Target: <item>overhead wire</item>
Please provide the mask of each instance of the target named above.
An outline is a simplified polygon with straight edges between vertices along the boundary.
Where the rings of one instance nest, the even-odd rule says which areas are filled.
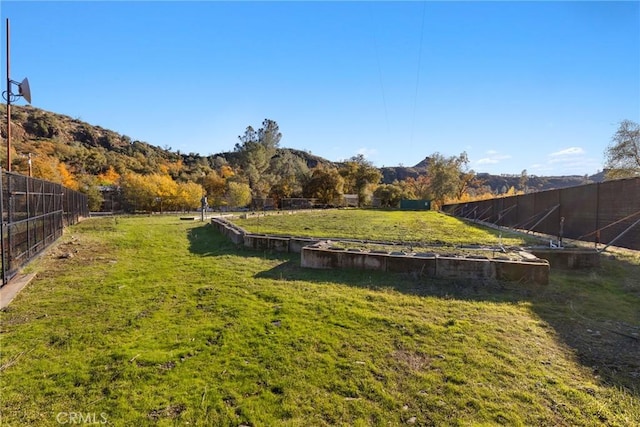
[[[385,121],[387,129],[387,133],[390,134],[390,128],[388,116],[388,112],[383,81],[382,69],[380,59],[377,37],[376,27],[374,22],[373,32],[373,41],[376,60],[378,70],[379,80],[381,91],[383,105],[384,111]],[[372,24],[374,21],[374,18],[372,10],[373,5],[371,3],[369,6],[369,13]]]
[[[415,127],[419,86],[421,70],[421,64],[423,43],[426,11],[426,1],[423,1],[422,19],[421,26],[420,39],[418,55],[418,63],[416,77],[416,82],[414,95],[413,110],[411,129],[410,138],[410,144],[413,143]]]

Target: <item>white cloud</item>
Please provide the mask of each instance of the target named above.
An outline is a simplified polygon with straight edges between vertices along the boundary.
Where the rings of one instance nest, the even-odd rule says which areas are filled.
[[[369,160],[376,157],[378,153],[378,150],[374,148],[368,149],[370,148],[363,147],[359,149],[358,148],[357,154],[361,154],[362,155],[367,159]]]
[[[563,157],[579,155],[585,154],[585,152],[583,148],[579,147],[571,147],[555,152],[552,153],[548,156],[553,157]]]
[[[495,164],[499,162],[499,160],[492,158],[483,158],[476,161],[476,164],[480,165],[485,164]]]
[[[584,149],[580,147],[571,147],[549,154],[549,158],[548,163],[553,164],[557,163],[561,163],[568,167],[573,167],[585,162],[586,158],[586,153]]]
[[[598,160],[588,156],[588,152],[581,147],[570,147],[548,154],[546,165],[541,165],[537,168],[540,172],[544,171],[553,175],[582,175],[586,173],[593,173],[601,167]]]
[[[508,160],[513,156],[505,154],[501,154],[495,150],[489,150],[485,153],[487,156],[476,161],[475,164],[479,165],[492,164],[496,164],[504,160]]]

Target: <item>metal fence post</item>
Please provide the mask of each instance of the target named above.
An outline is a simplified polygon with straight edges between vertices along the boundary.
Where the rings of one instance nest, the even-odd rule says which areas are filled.
[[[4,190],[3,183],[5,172],[0,166],[0,216],[1,214],[0,233],[1,254],[2,262],[2,285],[6,284],[7,280],[6,273],[5,250],[5,231],[4,208]]]

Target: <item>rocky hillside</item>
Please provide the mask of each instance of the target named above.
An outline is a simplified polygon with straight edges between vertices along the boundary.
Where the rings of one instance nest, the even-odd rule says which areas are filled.
[[[63,115],[50,112],[29,106],[12,106],[12,170],[21,173],[28,173],[27,154],[31,154],[35,162],[57,161],[64,164],[70,172],[80,176],[96,176],[108,170],[111,165],[119,175],[129,171],[146,174],[162,171],[169,173],[174,179],[181,181],[197,180],[203,173],[227,163],[234,164],[237,153],[230,151],[204,157],[196,153],[187,154],[168,150],[142,141],[132,140],[128,136]],[[602,181],[602,174],[593,176],[529,177],[527,185],[529,189],[538,191]],[[385,183],[417,177],[426,173],[429,161],[427,156],[413,167],[384,167],[380,169]],[[496,193],[512,187],[519,188],[521,176],[499,176],[479,173],[475,185],[489,188]],[[280,148],[305,161],[310,169],[320,164],[335,166],[339,164],[299,149]],[[6,105],[0,105],[1,122],[0,133],[6,140]],[[6,165],[6,150],[0,150],[0,162]]]
[[[218,168],[223,164],[232,163],[236,160],[236,153],[231,151],[208,156],[202,156],[196,153],[187,154],[168,150],[143,141],[132,140],[128,136],[63,115],[50,112],[29,106],[24,107],[12,106],[12,170],[21,173],[27,173],[27,155],[31,154],[34,160],[53,159],[65,164],[70,171],[77,174],[97,175],[106,171],[111,166],[120,174],[130,171],[142,174],[155,173],[159,171],[166,171],[175,179],[184,181],[195,180],[208,170]],[[310,168],[323,164],[332,164],[327,160],[298,149],[283,149],[304,160]],[[6,105],[0,105],[1,120],[0,133],[6,140]],[[0,153],[0,161],[6,165],[6,150]]]

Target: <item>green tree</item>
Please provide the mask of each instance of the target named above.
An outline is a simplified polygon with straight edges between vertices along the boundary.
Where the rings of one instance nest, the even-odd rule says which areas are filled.
[[[91,175],[84,175],[79,178],[79,191],[87,195],[89,211],[93,212],[97,212],[101,210],[104,199],[99,187],[99,182],[97,178]]]
[[[369,161],[361,154],[350,158],[338,171],[343,178],[345,183],[345,193],[354,193],[358,195],[358,205],[363,206],[367,204],[370,198],[370,187],[380,182],[382,175],[380,171]]]
[[[380,200],[381,207],[388,207],[395,208],[399,206],[399,204],[403,197],[403,190],[401,186],[397,184],[383,184],[378,186],[374,192],[374,196]]]
[[[254,196],[262,198],[267,196],[272,186],[277,180],[271,169],[271,160],[277,151],[282,135],[276,122],[269,119],[264,119],[262,126],[257,132],[249,125],[246,129],[244,135],[239,136],[240,142],[236,144],[235,149],[239,156],[239,164],[248,182]]]
[[[427,176],[430,182],[430,187],[434,202],[440,209],[447,197],[454,198],[459,197],[468,184],[462,181],[469,179],[469,173],[464,171],[469,159],[464,151],[460,156],[453,156],[446,158],[442,154],[435,152],[430,158],[427,170]]]
[[[280,141],[282,137],[279,127],[276,121],[269,119],[265,119],[262,123],[262,127],[258,131],[258,142],[268,150],[276,150],[279,146]]]
[[[393,184],[398,186],[401,188],[402,192],[402,198],[404,199],[413,200],[417,199],[413,186],[410,185],[407,181],[408,180],[397,181],[399,180],[394,180]]]
[[[225,197],[228,207],[244,207],[251,203],[252,198],[251,194],[251,190],[248,184],[237,182],[231,181],[227,183],[227,188]]]
[[[270,191],[269,196],[274,198],[279,206],[279,201],[283,198],[287,198],[302,195],[303,183],[310,177],[310,171],[305,161],[301,158],[292,154],[290,151],[278,150],[278,153],[272,158],[271,165],[271,169],[274,173],[276,181]]]
[[[520,179],[519,180],[519,184],[520,190],[521,190],[525,193],[527,193],[527,186],[529,178],[526,168],[521,173]]]
[[[620,124],[618,130],[612,138],[612,142],[608,147],[606,151],[606,156],[605,175],[606,179],[616,179],[640,176],[640,125],[630,120],[623,120]]]
[[[310,179],[305,184],[303,191],[304,197],[318,198],[322,204],[332,204],[337,202],[337,199],[343,195],[344,180],[337,170],[334,168],[325,169],[323,166],[319,166],[313,169]]]

